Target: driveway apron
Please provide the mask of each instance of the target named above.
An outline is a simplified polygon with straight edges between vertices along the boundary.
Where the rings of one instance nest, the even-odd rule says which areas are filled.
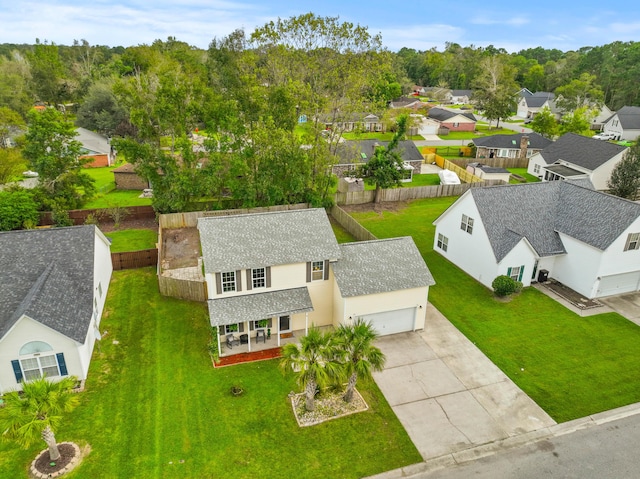
[[[376,343],[388,358],[384,371],[374,374],[374,379],[425,461],[554,425],[555,421],[521,390],[435,308],[429,303],[424,331],[393,335],[379,338]]]

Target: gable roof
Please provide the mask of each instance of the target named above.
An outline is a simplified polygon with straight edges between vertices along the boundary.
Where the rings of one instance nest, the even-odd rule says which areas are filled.
[[[471,97],[472,93],[472,90],[452,90],[451,92],[451,96],[464,96]]]
[[[440,108],[431,108],[428,113],[428,116],[442,122],[442,121],[446,121],[456,116],[461,115],[473,121],[477,121],[475,117],[472,113],[459,111],[454,112]]]
[[[621,125],[623,129],[628,130],[640,130],[640,107],[636,106],[624,106],[616,113],[612,117],[617,115]]]
[[[47,229],[0,232],[0,338],[2,338],[23,314],[80,343],[84,343],[93,312],[93,277],[94,271],[95,225]]]
[[[550,102],[550,103],[554,100],[555,96],[553,93],[547,92],[536,92],[535,94],[522,96],[525,102],[528,107],[537,108],[542,107],[546,102]]]
[[[340,244],[342,258],[332,265],[337,284],[343,297],[350,297],[381,293],[433,285],[435,282],[411,236],[387,239]]]
[[[336,155],[345,163],[353,163],[366,162],[373,157],[376,147],[380,146],[387,147],[390,142],[370,139],[371,140],[348,140],[339,144],[336,150]],[[402,140],[398,142],[397,150],[403,161],[407,162],[412,161],[423,161],[423,157],[413,141],[409,140]]]
[[[593,190],[589,181],[556,181],[469,189],[474,200],[497,261],[500,261],[525,237],[540,257],[561,254],[566,252],[559,233],[565,234],[603,251],[634,221],[640,217],[640,204]]]
[[[626,149],[626,147],[608,142],[594,139],[573,133],[567,133],[539,153],[547,164],[551,164],[561,160],[587,169],[593,171],[606,162]]]
[[[520,143],[523,136],[528,136],[528,148],[535,149],[544,149],[554,142],[536,133],[522,133],[506,135],[491,135],[473,139],[473,143],[477,146],[481,146],[491,148],[499,148],[520,149]]]
[[[110,153],[111,147],[107,138],[107,137],[81,127],[78,127],[76,140],[81,142],[83,148],[88,151],[82,154],[106,154]]]
[[[199,218],[197,226],[199,231],[205,268],[208,273],[228,271],[339,258],[340,251],[327,215],[324,209],[316,208],[263,213],[247,214]]]

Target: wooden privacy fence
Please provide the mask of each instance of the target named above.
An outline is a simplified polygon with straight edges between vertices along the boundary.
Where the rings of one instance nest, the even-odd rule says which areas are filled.
[[[280,205],[264,207],[223,210],[203,211],[184,213],[176,213],[160,215],[159,220],[160,229],[176,229],[181,228],[196,227],[198,218],[203,217],[223,216],[244,214],[251,213],[257,213],[283,211],[309,208],[309,204],[305,203],[300,204]]]
[[[444,168],[452,171],[456,173],[462,182],[467,183],[473,183],[484,182],[480,177],[476,176],[469,172],[465,169],[457,165],[451,161],[444,159]]]
[[[485,158],[479,157],[481,158],[461,159],[454,159],[448,160],[453,163],[464,168],[468,163],[477,161],[487,166],[505,168],[528,168],[529,158],[502,158],[504,157]]]
[[[188,300],[203,302],[208,301],[206,281],[196,281],[174,278],[158,275],[159,289],[161,294],[165,296]]]
[[[378,238],[360,224],[340,207],[334,204],[330,211],[330,215],[347,231],[358,241],[374,240]]]
[[[150,266],[156,266],[158,262],[158,249],[148,249],[147,250],[143,250],[128,252],[123,252],[111,253],[111,258],[114,271],[115,270],[132,269]]]

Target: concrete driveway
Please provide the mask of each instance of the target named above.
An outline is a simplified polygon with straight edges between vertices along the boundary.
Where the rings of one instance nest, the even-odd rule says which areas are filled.
[[[603,303],[613,310],[636,324],[640,325],[640,293],[637,292],[602,298],[598,300]]]
[[[429,303],[425,331],[399,334],[380,338],[376,343],[387,356],[387,363],[384,371],[374,374],[374,378],[425,461],[552,426],[556,423],[509,379],[438,311]]]

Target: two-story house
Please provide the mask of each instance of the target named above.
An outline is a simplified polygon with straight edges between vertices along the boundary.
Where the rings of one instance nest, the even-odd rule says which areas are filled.
[[[209,296],[208,305],[211,325],[219,328],[222,347],[228,334],[251,350],[253,344],[264,336],[265,328],[269,331],[273,347],[278,346],[295,331],[305,331],[312,326],[335,326],[360,318],[370,321],[381,335],[423,329],[429,286],[435,283],[411,237],[353,243],[338,245],[325,209],[301,209],[291,211],[199,218],[198,224]],[[234,354],[233,343],[228,343],[225,354]]]

